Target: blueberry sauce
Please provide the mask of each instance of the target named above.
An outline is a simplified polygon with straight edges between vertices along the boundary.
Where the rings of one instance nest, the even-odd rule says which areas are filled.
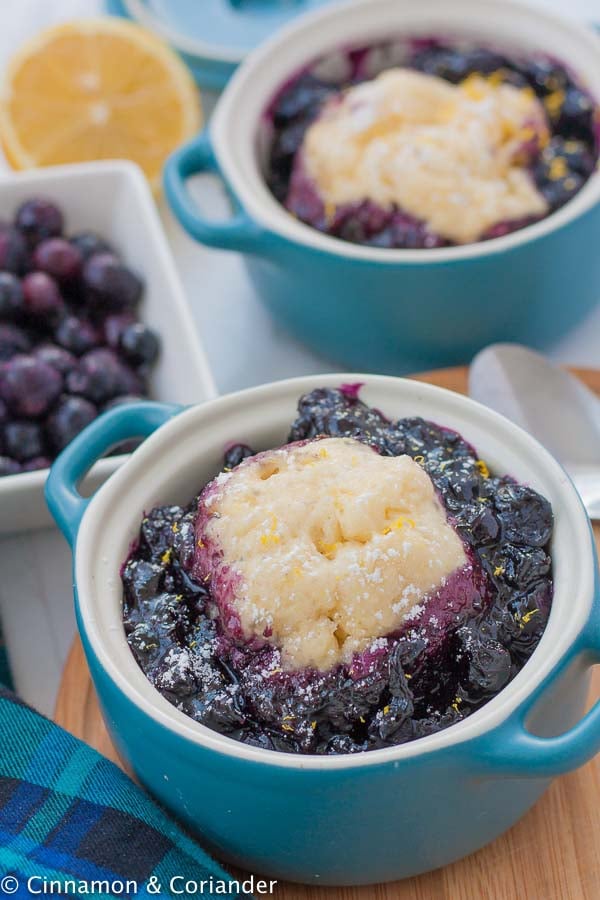
[[[377,639],[349,662],[326,671],[273,669],[273,647],[234,640],[221,626],[209,583],[199,583],[193,576],[197,498],[186,507],[157,507],[144,516],[137,539],[122,568],[124,626],[130,648],[146,677],[167,700],[199,723],[249,745],[293,753],[326,754],[352,753],[402,744],[458,723],[501,691],[529,659],[544,631],[552,601],[552,578],[549,551],[553,520],[550,503],[533,490],[507,476],[492,475],[472,447],[459,434],[417,417],[391,421],[359,399],[356,385],[336,389],[318,389],[301,398],[288,441],[302,441],[320,436],[351,437],[369,444],[385,456],[408,454],[429,473],[450,522],[462,538],[473,571],[468,580],[457,571],[428,602],[426,615],[406,624],[398,633]],[[253,453],[247,445],[234,443],[225,450],[224,469],[228,471]]]
[[[475,75],[533,91],[545,110],[550,137],[545,146],[527,146],[527,171],[548,207],[547,216],[561,207],[579,191],[595,170],[599,154],[600,122],[598,106],[565,65],[551,58],[537,55],[528,59],[513,57],[482,47],[458,47],[436,39],[420,39],[346,51],[320,59],[286,83],[273,100],[268,111],[273,131],[267,166],[267,182],[274,196],[298,219],[324,233],[354,243],[381,248],[429,249],[453,245],[452,241],[432,231],[425,222],[397,207],[384,208],[367,199],[327,209],[310,177],[304,172],[300,153],[307,130],[318,117],[326,104],[345,90],[396,66],[402,66],[458,84]],[[489,240],[513,232],[537,221],[536,216],[496,222],[481,235],[478,240]]]

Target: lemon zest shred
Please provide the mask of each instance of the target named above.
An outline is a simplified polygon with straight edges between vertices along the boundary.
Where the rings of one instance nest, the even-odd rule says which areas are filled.
[[[483,459],[479,459],[476,461],[476,465],[479,471],[483,478],[489,478],[490,474],[489,469],[487,465]]]

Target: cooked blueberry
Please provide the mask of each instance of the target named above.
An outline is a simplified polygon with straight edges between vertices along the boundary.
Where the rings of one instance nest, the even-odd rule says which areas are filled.
[[[478,700],[483,697],[497,694],[507,683],[511,675],[512,662],[509,652],[499,641],[483,637],[477,628],[472,626],[464,626],[459,629],[458,635],[460,651],[464,656],[465,671],[462,681],[463,687],[469,700]]]
[[[134,625],[128,634],[128,642],[135,655],[137,660],[153,661],[156,655],[160,645],[158,636],[148,623],[141,622]]]
[[[54,338],[57,344],[76,356],[80,356],[95,347],[101,342],[97,329],[88,321],[73,315],[66,315],[58,324],[54,332]]]
[[[570,87],[566,92],[564,100],[559,107],[556,118],[556,131],[565,138],[584,140],[593,146],[595,139],[594,117],[595,113],[594,103],[589,95],[575,87]]]
[[[63,228],[63,217],[61,211],[53,202],[43,198],[34,198],[22,204],[17,212],[15,220],[16,226],[25,237],[30,244],[36,244],[45,239],[61,235]]]
[[[137,275],[125,266],[112,253],[101,253],[93,255],[86,260],[83,269],[83,283],[87,301],[92,309],[105,312],[125,310],[136,306],[142,295],[143,285]]]
[[[19,318],[23,311],[23,292],[19,280],[11,273],[7,271],[0,271],[0,320],[11,321]]]
[[[548,543],[552,532],[553,522],[552,510],[549,502],[535,491],[527,486],[514,484],[506,484],[499,489],[494,499],[495,506],[504,527],[504,534],[507,540],[518,545],[528,545],[534,547],[542,547]]]
[[[523,75],[537,94],[542,97],[552,94],[559,91],[563,91],[567,88],[569,81],[568,76],[565,69],[551,60],[539,58],[531,60],[521,68]]]
[[[5,223],[0,223],[0,270],[6,271],[16,274],[21,274],[25,269],[27,262],[27,245],[21,233],[15,228]]]
[[[59,452],[71,442],[75,436],[87,426],[97,415],[97,408],[85,398],[65,395],[60,400],[48,418],[46,424],[47,431],[50,443],[55,452]]]
[[[254,455],[254,452],[247,444],[237,443],[229,447],[224,454],[223,469],[233,469],[245,459]]]
[[[70,393],[82,395],[97,404],[105,402],[116,396],[126,394],[141,394],[142,386],[139,379],[133,371],[118,359],[114,352],[106,348],[99,348],[88,352],[81,357],[78,367],[69,373],[66,380],[67,389]]]
[[[21,465],[16,460],[4,455],[0,455],[0,477],[17,474],[22,471]]]
[[[113,247],[105,240],[94,232],[89,231],[85,231],[75,235],[70,238],[71,243],[79,253],[84,260],[95,254],[102,253],[110,253],[116,255]]]
[[[283,91],[276,101],[273,113],[274,120],[276,125],[283,125],[300,116],[313,116],[332,93],[334,88],[309,73],[304,73],[289,87]]]
[[[81,253],[72,243],[62,238],[51,238],[38,244],[33,253],[33,263],[36,268],[46,273],[59,282],[70,281],[78,276],[81,270],[83,259]]]
[[[414,708],[410,691],[403,696],[392,696],[387,704],[376,712],[369,726],[368,732],[371,739],[387,742],[393,739],[398,732],[413,715]]]
[[[466,515],[460,515],[459,520],[460,526],[466,529],[468,533],[468,538],[473,538],[476,543],[482,545],[494,543],[499,538],[501,529],[500,522],[492,509],[487,505],[481,505],[474,508],[467,508]]]
[[[177,506],[159,507],[154,509],[143,518],[141,528],[141,536],[144,543],[153,555],[162,557],[165,553],[168,556],[173,544],[174,535],[179,527],[179,522],[184,514],[182,508]]]
[[[24,308],[27,315],[42,325],[48,325],[56,321],[64,311],[65,305],[56,281],[44,272],[37,271],[27,274],[23,280],[23,286]]]
[[[500,71],[506,74],[507,79],[511,77],[506,57],[487,49],[477,49],[462,51],[442,46],[429,48],[420,51],[412,58],[412,66],[430,75],[434,75],[452,83],[458,83],[473,73],[488,75]]]
[[[128,326],[122,331],[119,341],[119,349],[125,358],[136,366],[145,364],[150,365],[155,362],[158,356],[160,344],[156,333],[142,323],[138,322]]]
[[[42,456],[45,451],[45,443],[42,427],[36,423],[24,421],[11,421],[3,427],[3,440],[6,453],[11,457],[21,462]]]
[[[588,143],[576,140],[554,137],[542,151],[540,161],[546,168],[548,178],[550,173],[553,166],[563,177],[567,177],[565,170],[576,173],[587,178],[593,171],[595,167],[595,159]]]
[[[197,690],[197,680],[191,655],[187,649],[179,648],[170,648],[157,668],[154,680],[155,686],[160,691],[180,697],[188,696]]]
[[[351,397],[340,390],[328,389],[317,389],[301,398],[298,405],[298,417],[290,429],[289,440],[294,441],[316,437],[320,435],[357,437],[384,450],[388,436],[385,428],[387,421],[378,411],[370,408],[359,400]]]
[[[31,341],[25,332],[20,328],[14,325],[0,322],[0,363],[12,359],[15,355],[26,353],[31,349]]]
[[[127,598],[129,602],[139,605],[146,601],[152,600],[162,590],[165,574],[164,567],[152,562],[144,560],[129,560],[122,571],[122,580],[127,594]]]
[[[0,394],[11,411],[17,416],[35,418],[46,414],[61,392],[63,380],[57,370],[33,356],[20,355],[3,364],[0,370]]]
[[[505,541],[494,554],[487,558],[489,572],[493,577],[498,578],[510,585],[522,589],[526,589],[532,584],[544,578],[549,574],[551,567],[551,559],[543,549],[517,546]]]

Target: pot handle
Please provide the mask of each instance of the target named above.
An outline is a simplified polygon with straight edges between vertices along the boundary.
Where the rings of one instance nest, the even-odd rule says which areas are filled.
[[[526,721],[533,708],[569,666],[578,661],[588,667],[600,663],[600,589],[597,580],[595,598],[590,619],[570,653],[562,662],[559,668],[552,672],[513,715],[498,727],[482,737],[476,752],[482,770],[488,774],[535,778],[550,778],[572,771],[592,759],[600,750],[600,700],[582,717],[578,723],[563,733],[553,737],[542,737],[532,734],[526,726]]]
[[[259,252],[261,248],[269,240],[269,235],[258,226],[244,209],[233,191],[222,174],[211,144],[209,132],[206,128],[196,138],[173,153],[167,161],[164,171],[164,187],[168,201],[175,216],[188,233],[196,240],[211,247],[247,252]],[[210,172],[219,176],[224,183],[234,208],[234,216],[224,221],[206,219],[193,201],[186,184],[187,178],[202,172]]]
[[[83,498],[78,490],[79,483],[92,466],[113,447],[131,438],[148,436],[181,410],[181,406],[152,402],[139,402],[116,407],[100,416],[75,437],[56,459],[50,470],[45,489],[46,500],[50,511],[69,544],[74,547],[81,520],[91,498]]]

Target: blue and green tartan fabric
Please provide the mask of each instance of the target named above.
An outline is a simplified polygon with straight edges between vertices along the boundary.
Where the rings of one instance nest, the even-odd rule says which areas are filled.
[[[110,884],[110,891],[93,891],[94,896],[175,896],[169,885],[174,876],[204,884],[195,896],[247,897],[230,877],[136,785],[112,762],[18,700],[10,691],[0,688],[0,897],[7,875],[9,887],[3,893],[18,897],[32,896],[26,881],[36,875],[35,886],[40,889],[43,881],[61,881],[69,894],[67,882]],[[133,882],[128,891],[119,889],[121,882]]]

